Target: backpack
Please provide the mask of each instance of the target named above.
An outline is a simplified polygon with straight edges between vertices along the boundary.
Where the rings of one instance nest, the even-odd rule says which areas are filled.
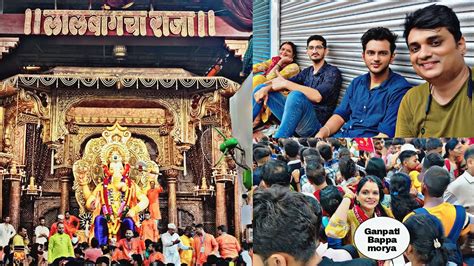
[[[466,212],[463,206],[458,205],[454,205],[456,212],[456,216],[454,224],[449,233],[442,246],[448,250],[448,261],[456,264],[457,265],[463,265],[463,259],[460,247],[457,243],[457,241],[463,228],[464,222],[466,218]],[[424,207],[413,210],[415,214],[430,214]],[[440,222],[442,225],[441,221]]]

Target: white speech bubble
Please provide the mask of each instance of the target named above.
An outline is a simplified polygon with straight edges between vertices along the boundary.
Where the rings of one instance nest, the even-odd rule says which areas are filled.
[[[410,239],[408,230],[402,223],[395,219],[387,217],[377,217],[366,220],[358,227],[354,235],[354,242],[357,249],[366,257],[376,260],[388,260],[393,259],[401,255],[408,247]]]

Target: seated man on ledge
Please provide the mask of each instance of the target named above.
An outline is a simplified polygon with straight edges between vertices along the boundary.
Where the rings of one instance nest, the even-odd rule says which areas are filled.
[[[280,122],[280,126],[274,138],[285,138],[292,137],[295,133],[301,137],[306,137],[313,136],[327,120],[330,117],[336,106],[342,81],[341,74],[338,68],[325,62],[324,58],[328,52],[326,40],[322,36],[314,35],[307,39],[307,54],[312,62],[312,66],[305,69],[297,75],[287,80],[276,71],[278,77],[256,87],[253,92],[253,120],[255,120],[260,112],[264,103],[269,107],[271,111]],[[287,98],[280,92],[283,90],[290,90]]]
[[[369,71],[369,72],[354,79],[348,87],[340,105],[336,109],[333,116],[327,122],[319,131],[316,137],[328,137],[335,133],[334,137],[393,137],[395,134],[395,128],[399,105],[403,97],[412,86],[400,75],[391,71],[389,66],[393,61],[395,57],[396,42],[397,36],[386,28],[380,27],[376,27],[368,30],[361,38],[363,50],[362,57]]]

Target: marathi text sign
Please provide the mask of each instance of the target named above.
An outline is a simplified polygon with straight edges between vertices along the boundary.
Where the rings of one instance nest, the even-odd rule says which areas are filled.
[[[104,11],[82,10],[56,10],[26,9],[25,14],[24,32],[27,36],[31,34],[38,35],[44,32],[47,36],[67,35],[86,35],[105,36],[112,35],[121,36],[125,35],[142,36],[147,36],[150,30],[155,37],[166,37],[170,36],[185,37],[195,37],[216,36],[215,17],[214,11],[203,12],[181,11]]]

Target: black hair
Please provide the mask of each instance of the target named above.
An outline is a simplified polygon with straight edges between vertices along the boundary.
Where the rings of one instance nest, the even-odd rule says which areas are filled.
[[[317,164],[318,165],[323,166],[324,162],[320,155],[308,155],[304,156],[305,160],[305,164],[307,165],[311,163],[313,164]]]
[[[321,41],[324,48],[327,48],[327,42],[325,38],[320,35],[314,35],[310,36],[307,40],[307,45],[308,47],[310,42],[315,40],[317,41]]]
[[[254,195],[254,202],[253,237],[254,253],[262,257],[264,261],[277,252],[282,252],[294,257],[296,261],[307,262],[315,255],[317,244],[319,237],[319,226],[318,222],[320,218],[315,213],[315,211],[304,194],[288,190],[279,186],[275,186],[271,188],[263,190],[258,190]]]
[[[282,43],[281,44],[279,48],[280,49],[286,44],[291,46],[293,53],[293,62],[297,61],[296,60],[297,54],[297,49],[296,45],[292,42],[291,41],[287,41]]]
[[[266,157],[269,157],[271,154],[271,150],[267,147],[258,147],[253,150],[253,156],[254,160],[258,162],[259,161]]]
[[[322,208],[319,202],[316,198],[315,196],[310,193],[304,193],[302,194],[306,196],[306,199],[311,207],[313,212],[318,219],[318,222],[317,227],[319,228],[321,224],[322,220]]]
[[[413,144],[415,148],[421,150],[425,150],[426,148],[426,139],[420,138],[416,138],[412,139],[411,143]]]
[[[320,191],[320,202],[323,209],[324,210],[331,216],[332,216],[337,209],[340,203],[342,202],[343,196],[336,186],[331,185],[324,188]]]
[[[389,42],[390,44],[390,49],[392,56],[396,48],[396,41],[398,36],[390,31],[389,29],[382,27],[375,27],[377,28],[372,28],[365,32],[361,38],[364,53],[366,50],[367,43],[372,40],[375,40],[380,41],[385,40]]]
[[[426,150],[429,151],[434,150],[438,148],[443,147],[443,144],[441,140],[437,138],[428,138],[426,142]]]
[[[315,138],[308,138],[307,140],[308,146],[312,148],[316,148],[316,147],[318,140]]]
[[[403,36],[406,40],[408,46],[408,36],[410,32],[413,28],[426,29],[433,29],[442,27],[446,27],[448,31],[452,34],[456,43],[461,39],[462,35],[460,28],[460,23],[454,11],[450,8],[446,6],[433,4],[429,6],[419,9],[412,13],[406,15],[404,27],[405,27]]]
[[[301,161],[304,162],[306,161],[309,156],[312,156],[321,158],[321,156],[318,150],[314,148],[305,148],[301,154],[302,156]]]
[[[298,142],[292,139],[287,139],[284,143],[284,149],[285,153],[287,156],[292,158],[297,156],[300,148],[300,146]]]
[[[334,148],[335,150],[339,150],[339,149],[342,145],[340,141],[336,138],[329,138],[328,141],[330,144],[330,146]]]
[[[361,178],[357,186],[357,190],[356,191],[358,196],[363,186],[368,182],[372,182],[376,183],[377,186],[379,191],[379,201],[376,207],[376,209],[380,210],[382,216],[387,216],[387,214],[381,204],[381,203],[384,199],[383,185],[380,179],[374,176],[368,175]]]
[[[301,146],[308,147],[307,138],[298,138],[298,141]]]
[[[371,158],[370,158],[365,169],[367,175],[372,175],[377,177],[381,179],[382,183],[385,177],[386,177],[387,173],[386,167],[384,161],[380,158],[373,157]]]
[[[424,175],[424,183],[427,189],[428,194],[432,197],[442,197],[446,189],[450,182],[450,176],[449,172],[445,169],[439,166],[433,166],[427,170]]]
[[[464,154],[464,158],[466,161],[470,158],[474,158],[474,146],[469,146],[466,150]]]
[[[321,165],[314,162],[313,162],[306,164],[306,175],[308,179],[309,180],[314,184],[318,186],[322,184],[326,181],[326,173],[324,167]]]
[[[287,139],[281,138],[280,137],[277,141],[279,147],[283,147],[286,140]]]
[[[153,242],[153,241],[149,239],[147,239],[143,242],[145,242],[145,247],[147,248],[154,243]]]
[[[357,169],[356,164],[351,158],[347,157],[344,157],[339,160],[339,169],[342,176],[345,180],[347,180],[355,176],[357,172]]]
[[[141,255],[142,254],[134,254],[130,257],[132,257],[132,260],[138,263],[138,265],[142,265],[143,263],[143,259]]]
[[[432,166],[436,165],[442,167],[443,167],[445,163],[444,160],[440,154],[436,153],[430,153],[426,155],[423,161],[423,169],[428,169]]]
[[[301,163],[302,162],[304,162],[303,153],[304,151],[308,149],[308,147],[304,147],[303,145],[299,151],[299,155]]]
[[[458,145],[459,141],[455,138],[452,138],[448,140],[445,145],[445,153],[444,158],[448,158],[450,153],[450,151],[454,150],[457,145]]]
[[[227,229],[226,225],[221,225],[217,227],[217,229],[225,233],[227,233]]]
[[[406,143],[406,141],[402,138],[394,138],[391,143],[391,145],[402,145]]]
[[[96,261],[96,266],[97,264],[101,265],[102,263],[106,263],[104,264],[109,265],[110,261],[108,257],[104,256],[100,256],[102,257],[98,257]]]
[[[411,197],[410,192],[411,184],[410,177],[404,173],[398,172],[393,175],[390,179],[390,195],[391,197],[390,206],[394,216],[398,221],[403,221],[404,217],[415,209],[421,207],[417,201]]]
[[[414,249],[414,253],[421,262],[429,266],[442,265],[446,265],[448,260],[448,252],[442,245],[445,241],[443,228],[438,218],[430,214],[415,214],[407,219],[404,224],[408,230],[410,237],[410,243]],[[440,243],[441,247],[435,247],[434,242]]]
[[[218,261],[218,257],[216,255],[212,254],[208,256],[207,259],[207,263],[212,264],[216,264]]]
[[[268,187],[272,186],[272,185],[276,184],[284,186],[289,186],[290,184],[291,176],[289,172],[289,169],[286,162],[278,160],[269,160],[263,167],[262,175],[262,179]]]
[[[261,142],[257,142],[259,143],[253,143],[252,145],[252,149],[255,150],[257,148],[261,148],[268,147],[268,145]]]
[[[339,159],[344,158],[342,157],[346,157],[350,158],[351,157],[351,153],[349,149],[345,147],[341,148],[340,147],[338,155]]]
[[[91,247],[93,248],[97,248],[99,247],[99,243],[98,238],[97,240],[94,236],[91,240]]]
[[[328,161],[332,159],[333,154],[331,146],[326,144],[323,144],[318,147],[319,154],[320,153],[322,158],[326,161]]]
[[[412,157],[417,155],[417,152],[412,150],[406,150],[402,152],[401,152],[398,158],[399,158],[399,159],[402,164],[408,159]]]
[[[195,228],[204,228],[203,224],[200,223],[200,224],[195,225]]]
[[[160,239],[158,242],[154,242],[152,245],[154,250],[158,252],[161,252],[162,250],[162,243]]]

